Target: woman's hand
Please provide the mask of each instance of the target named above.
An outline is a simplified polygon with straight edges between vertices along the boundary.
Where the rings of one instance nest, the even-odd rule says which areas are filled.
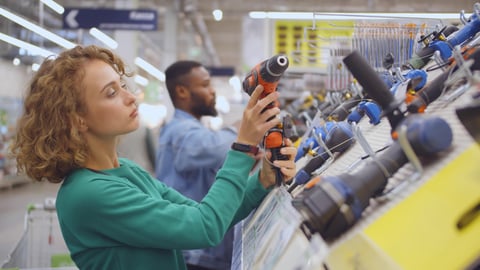
[[[273,161],[273,163],[269,161],[271,157],[271,152],[266,148],[266,160],[263,161],[261,170],[259,176],[259,180],[262,185],[266,188],[270,187],[276,183],[276,176],[275,169],[279,168],[283,176],[283,182],[289,182],[295,176],[296,172],[296,165],[294,159],[297,153],[297,149],[293,145],[290,139],[285,139],[285,146],[280,149],[280,154],[287,156],[289,160],[277,160]],[[271,168],[273,164],[275,168]]]
[[[269,104],[274,103],[278,97],[277,91],[273,92],[261,99],[259,99],[264,89],[262,85],[258,85],[253,92],[247,105],[244,110],[242,120],[238,132],[237,141],[238,143],[247,144],[255,146],[259,144],[267,131],[280,123],[280,119],[276,116],[280,113],[280,109],[278,107],[274,107],[264,110]]]

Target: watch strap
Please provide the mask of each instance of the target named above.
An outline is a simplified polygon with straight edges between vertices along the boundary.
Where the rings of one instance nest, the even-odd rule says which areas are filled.
[[[249,153],[255,155],[259,152],[259,148],[256,146],[234,142],[231,146],[231,149],[242,152]]]

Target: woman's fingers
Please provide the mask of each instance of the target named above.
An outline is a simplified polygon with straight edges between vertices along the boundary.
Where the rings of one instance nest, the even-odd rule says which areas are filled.
[[[258,85],[257,85],[250,97],[250,99],[248,103],[247,102],[247,107],[252,108],[256,105],[260,98],[261,94],[262,94],[264,89],[262,85],[260,84]]]
[[[290,139],[286,139],[285,142],[285,147],[280,148],[280,153],[283,155],[288,156],[289,160],[276,160],[272,163],[277,167],[279,167],[281,171],[284,176],[284,180],[287,181],[294,177],[296,173],[296,165],[294,161],[294,157],[295,157],[297,153],[297,149],[293,146],[293,144]]]

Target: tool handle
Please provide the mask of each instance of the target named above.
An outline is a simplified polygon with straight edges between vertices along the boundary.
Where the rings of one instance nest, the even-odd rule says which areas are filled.
[[[393,131],[402,120],[404,116],[399,110],[399,105],[385,83],[380,78],[380,77],[370,65],[364,57],[357,51],[353,51],[343,59],[343,61],[347,67],[363,88],[363,89],[375,102],[381,106],[382,110],[389,120],[392,129]]]
[[[349,70],[363,88],[364,91],[384,109],[388,109],[394,101],[394,98],[387,86],[380,78],[380,77],[374,70],[364,57],[360,55],[358,51],[353,51],[343,59],[343,61]]]

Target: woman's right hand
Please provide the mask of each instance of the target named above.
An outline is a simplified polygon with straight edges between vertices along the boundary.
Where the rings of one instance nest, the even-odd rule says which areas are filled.
[[[264,90],[263,85],[258,85],[253,92],[247,105],[243,112],[243,116],[240,127],[238,131],[237,142],[244,144],[254,145],[255,146],[259,144],[267,131],[279,124],[281,120],[276,116],[280,113],[280,109],[276,106],[263,111],[268,105],[275,102],[278,97],[278,92],[273,92],[261,99],[259,98]]]

